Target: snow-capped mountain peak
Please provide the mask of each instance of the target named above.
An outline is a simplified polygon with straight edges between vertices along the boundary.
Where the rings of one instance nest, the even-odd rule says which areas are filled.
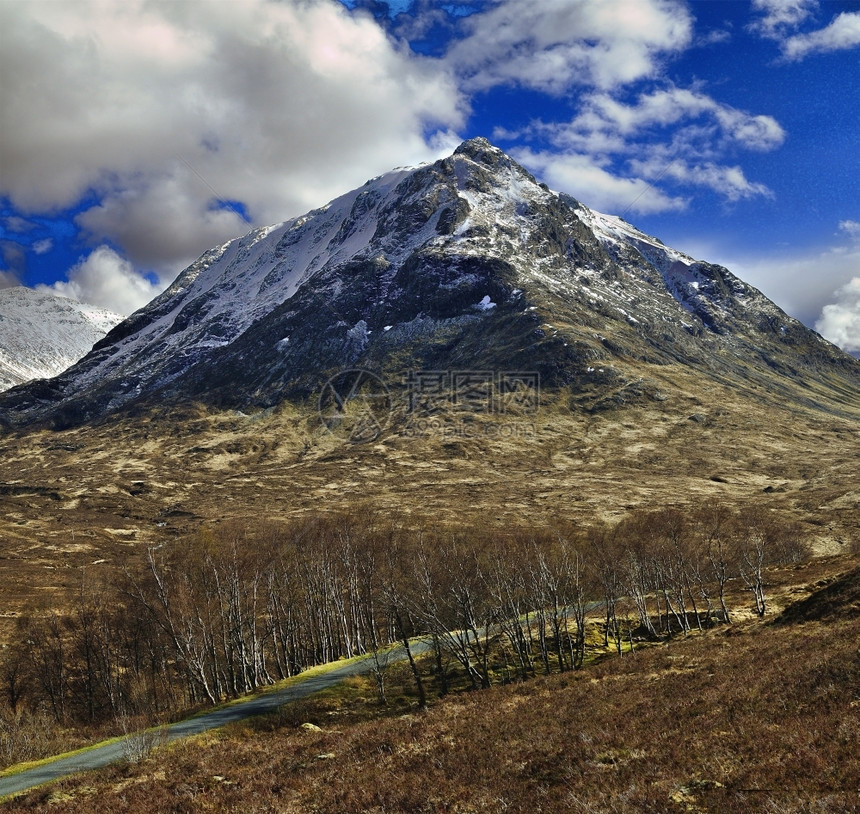
[[[734,360],[742,358],[789,376],[812,375],[822,366],[833,365],[855,377],[860,367],[725,269],[679,253],[617,217],[594,212],[571,197],[551,191],[501,150],[481,138],[463,142],[451,156],[431,164],[391,171],[305,215],[254,231],[204,253],[159,297],[117,327],[49,391],[22,392],[0,404],[11,421],[59,416],[74,423],[152,398],[202,399],[220,405],[264,405],[311,393],[329,373],[345,367],[368,366],[398,380],[407,368],[514,369],[539,371],[548,386],[593,388],[595,360],[602,360],[604,386],[626,363],[659,364],[679,362],[711,371],[723,365],[723,375],[743,375]]]
[[[0,390],[4,390],[27,381],[55,376],[79,360],[122,319],[121,315],[46,292],[20,286],[0,290]]]

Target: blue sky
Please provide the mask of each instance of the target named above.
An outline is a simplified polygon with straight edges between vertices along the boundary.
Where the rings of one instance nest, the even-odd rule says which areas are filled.
[[[467,137],[486,135],[553,188],[568,192],[593,208],[618,214],[671,245],[734,270],[795,316],[850,351],[860,352],[860,0],[396,0],[386,3],[369,0],[212,0],[177,2],[73,0],[3,0],[0,13],[0,277],[5,284],[40,285],[126,313],[144,304],[202,251],[254,227],[298,215],[392,167],[440,158]]]

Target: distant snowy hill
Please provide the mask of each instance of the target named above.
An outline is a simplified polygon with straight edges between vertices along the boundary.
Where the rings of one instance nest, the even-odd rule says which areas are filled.
[[[56,379],[16,389],[0,398],[0,421],[15,425],[47,422],[55,426],[77,425],[127,407],[198,402],[217,408],[265,407],[311,397],[329,377],[346,368],[372,369],[393,386],[414,371],[530,371],[539,374],[542,387],[567,390],[571,403],[593,411],[652,397],[675,365],[698,377],[704,391],[713,380],[760,394],[816,405],[821,397],[854,402],[860,392],[860,365],[724,268],[686,256],[617,217],[597,213],[569,196],[552,191],[487,140],[465,141],[451,156],[431,164],[389,172],[303,216],[257,230],[208,251],[184,271],[166,291],[111,331],[83,360]]]
[[[123,319],[120,315],[69,299],[23,287],[0,289],[0,390],[6,390],[16,385],[35,379],[50,378],[62,372],[89,352],[94,344],[101,339]]]

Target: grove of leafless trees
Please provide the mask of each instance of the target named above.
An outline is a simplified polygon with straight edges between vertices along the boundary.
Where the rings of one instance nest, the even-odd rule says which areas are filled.
[[[166,540],[147,549],[139,561],[118,565],[108,577],[83,574],[72,608],[34,610],[20,618],[15,643],[0,652],[0,747],[7,762],[27,756],[41,726],[125,719],[130,715],[159,721],[188,709],[239,696],[321,663],[367,653],[376,658],[379,701],[385,701],[384,652],[395,643],[405,646],[421,705],[426,701],[425,679],[432,673],[443,693],[455,674],[477,690],[497,681],[580,668],[587,654],[586,615],[597,620],[603,644],[624,652],[640,640],[680,635],[733,620],[728,597],[742,587],[752,599],[744,604],[763,616],[767,611],[766,567],[809,555],[797,529],[764,509],[736,511],[722,505],[635,512],[616,525],[579,527],[561,524],[543,529],[417,530],[370,512],[248,525],[233,521],[202,530],[194,539]],[[408,646],[417,635],[432,643],[431,658],[421,668]]]

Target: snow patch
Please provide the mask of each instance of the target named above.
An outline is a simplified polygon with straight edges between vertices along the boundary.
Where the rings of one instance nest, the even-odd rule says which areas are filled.
[[[358,343],[362,349],[366,346],[369,340],[369,336],[370,332],[366,320],[359,320],[352,328],[347,331],[347,336]]]

